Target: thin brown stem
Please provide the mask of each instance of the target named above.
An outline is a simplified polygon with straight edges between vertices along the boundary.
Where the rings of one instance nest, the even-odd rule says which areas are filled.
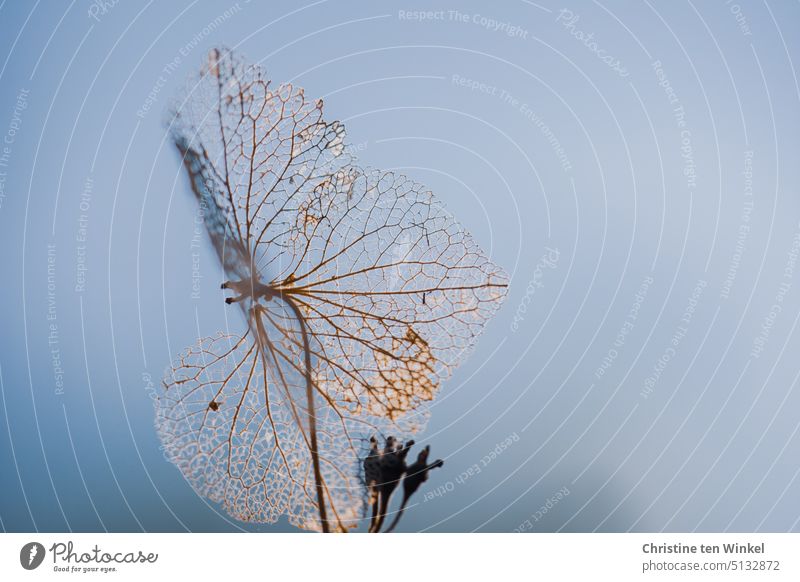
[[[317,436],[316,417],[313,381],[311,375],[311,353],[305,319],[297,304],[289,297],[282,295],[281,297],[293,312],[299,324],[303,341],[306,388],[310,442],[310,447],[320,519],[323,533],[330,533],[324,496],[324,487],[320,467]]]

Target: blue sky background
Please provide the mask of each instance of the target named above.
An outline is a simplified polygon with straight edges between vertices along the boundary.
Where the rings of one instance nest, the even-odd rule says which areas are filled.
[[[151,394],[173,356],[200,336],[241,325],[218,289],[222,276],[211,247],[202,243],[200,299],[192,299],[192,241],[196,208],[163,127],[167,106],[213,45],[224,44],[261,63],[276,82],[293,81],[324,100],[328,118],[345,121],[350,142],[364,165],[401,170],[431,188],[513,278],[507,301],[470,358],[443,388],[424,438],[447,463],[433,474],[402,521],[402,531],[780,531],[800,529],[799,340],[800,268],[793,264],[800,238],[800,90],[797,78],[799,4],[795,2],[503,2],[493,3],[245,2],[75,2],[0,2],[0,163],[0,242],[3,283],[0,287],[0,525],[7,531],[178,531],[289,530],[287,523],[245,527],[196,495],[158,449]],[[437,10],[430,20],[412,20],[408,12]],[[57,390],[54,354],[63,373],[63,394]]]

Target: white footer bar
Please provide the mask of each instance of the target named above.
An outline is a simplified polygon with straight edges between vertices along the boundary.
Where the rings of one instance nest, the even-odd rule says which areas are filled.
[[[443,534],[357,535],[244,534],[0,534],[0,580],[148,580],[169,580],[216,580],[221,582],[255,576],[260,580],[320,581],[330,579],[374,580],[378,582],[415,582],[464,580],[606,580],[769,581],[800,580],[800,534]]]

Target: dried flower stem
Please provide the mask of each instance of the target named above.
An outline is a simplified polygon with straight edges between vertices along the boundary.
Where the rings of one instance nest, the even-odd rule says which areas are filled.
[[[304,361],[309,428],[310,446],[317,498],[322,531],[324,533],[329,533],[329,527],[324,496],[324,485],[320,468],[317,436],[316,415],[313,381],[311,375],[311,356],[307,329],[305,319],[296,303],[289,297],[281,294],[281,297],[294,313],[300,326],[303,343],[304,355]]]

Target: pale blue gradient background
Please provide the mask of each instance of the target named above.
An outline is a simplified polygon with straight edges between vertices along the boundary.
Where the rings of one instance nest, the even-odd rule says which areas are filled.
[[[796,74],[798,2],[741,2],[750,34],[744,34],[725,1],[533,4],[519,0],[498,3],[244,2],[206,36],[202,29],[234,4],[203,2],[141,3],[122,1],[94,20],[88,16],[90,1],[0,3],[0,139],[6,135],[19,89],[31,90],[12,149],[0,215],[1,303],[0,520],[5,531],[169,531],[288,530],[286,523],[253,527],[235,523],[197,497],[160,452],[144,373],[157,383],[173,355],[202,335],[241,327],[237,312],[224,308],[216,258],[203,240],[201,299],[191,299],[194,204],[164,129],[165,108],[212,45],[223,43],[264,64],[274,81],[293,80],[324,100],[328,119],[342,119],[364,165],[400,169],[432,188],[513,279],[509,297],[472,356],[443,388],[424,438],[447,463],[433,474],[402,522],[403,531],[566,531],[797,530],[800,510],[799,272],[795,274],[761,356],[748,355],[777,293],[799,221],[800,96]],[[698,179],[694,192],[687,191],[678,128],[650,63],[658,59],[685,109]],[[647,400],[639,393],[668,344],[699,279],[708,282],[687,333]],[[55,303],[66,390],[56,396],[48,337],[47,244],[56,246]],[[745,150],[753,150],[753,213],[729,299],[719,296],[736,247],[742,212]],[[654,277],[637,320],[609,371],[599,380],[594,374],[629,312],[642,279]],[[575,27],[590,34],[631,73],[622,79],[555,20],[562,6],[581,16]],[[565,172],[540,128],[498,96],[504,90],[535,111],[560,142],[572,168]],[[166,78],[149,113],[137,116],[162,70],[197,33],[201,41]],[[75,292],[78,218],[88,215],[86,290]],[[470,21],[411,22],[399,18],[399,10],[429,9],[462,11]],[[477,13],[527,29],[526,38],[510,37],[471,22]],[[458,476],[514,433],[519,440],[466,480]],[[533,278],[539,283],[516,333],[511,324]],[[494,96],[451,82],[454,73],[498,88]],[[559,249],[558,264],[534,274],[546,247]],[[571,492],[535,521],[532,516],[563,486]],[[90,209],[80,211],[86,177],[94,179]],[[451,490],[426,503],[424,491]]]

